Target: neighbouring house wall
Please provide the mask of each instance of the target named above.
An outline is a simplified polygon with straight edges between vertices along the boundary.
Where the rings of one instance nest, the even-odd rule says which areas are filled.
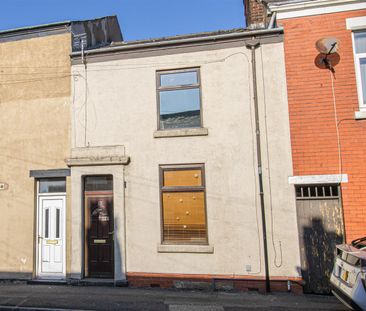
[[[2,205],[2,217],[0,217],[0,278],[8,278],[31,277],[34,266],[35,213],[36,199],[35,180],[29,177],[29,170],[65,168],[64,158],[69,155],[70,137],[70,67],[71,37],[69,33],[0,43],[0,148],[0,182],[8,184],[8,190],[0,190],[0,197]]]
[[[125,145],[126,155],[131,157],[131,163],[125,166],[124,178],[126,182],[125,199],[127,254],[127,273],[161,273],[239,275],[264,276],[262,231],[257,176],[255,133],[250,51],[245,48],[243,43],[241,47],[226,48],[180,53],[178,48],[172,55],[151,56],[139,57],[132,51],[131,56],[124,54],[125,59],[87,63],[87,75],[83,65],[73,65],[73,73],[78,76],[74,83],[73,131],[72,135],[73,147]],[[264,45],[257,50],[259,96],[261,121],[265,192],[270,256],[270,272],[272,276],[298,277],[299,257],[294,190],[288,185],[287,178],[292,175],[292,168],[284,64],[283,43]],[[214,253],[162,253],[157,251],[161,241],[161,216],[159,192],[159,164],[205,163],[208,237]],[[156,70],[174,69],[200,66],[201,79],[203,127],[208,129],[208,136],[161,138],[153,138],[157,125]],[[271,231],[270,202],[272,202],[274,226],[274,242],[277,252],[276,264],[281,266],[275,268]],[[251,265],[251,273],[246,272],[246,265]],[[269,188],[269,171],[271,176],[271,192]],[[280,240],[282,244],[282,250],[278,249]],[[115,210],[124,208],[116,205]],[[82,256],[75,252],[72,256]],[[75,198],[76,205],[81,201]],[[73,206],[76,211],[80,206]]]
[[[366,134],[366,120],[355,120],[355,111],[359,110],[352,42],[352,32],[346,28],[346,18],[366,16],[366,10],[344,12],[278,20],[278,24],[283,26],[285,31],[285,53],[292,146],[294,175],[342,174],[348,174],[348,183],[342,183],[342,192],[346,237],[349,242],[358,237],[366,235],[366,219],[365,215],[366,193],[364,185],[366,181],[366,168],[363,164],[365,159]],[[339,63],[335,65],[334,84],[334,90],[339,128],[341,152],[341,167],[338,158],[338,147],[333,102],[331,75],[330,70],[318,68],[314,62],[319,53],[315,47],[315,41],[325,37],[336,37],[340,42],[338,51],[339,57]]]

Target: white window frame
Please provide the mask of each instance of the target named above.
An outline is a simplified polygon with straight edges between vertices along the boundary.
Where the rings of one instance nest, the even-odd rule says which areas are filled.
[[[355,71],[356,75],[357,89],[359,102],[359,106],[360,110],[365,111],[366,111],[366,106],[364,98],[366,97],[366,94],[363,94],[362,85],[362,81],[360,65],[360,60],[362,59],[366,59],[366,53],[356,53],[355,36],[355,32],[352,32],[352,36],[353,50],[354,55]],[[356,31],[359,32],[365,32],[366,34],[366,29],[365,27],[364,31]]]
[[[366,53],[356,53],[355,36],[355,32],[366,32],[366,16],[362,16],[360,17],[350,18],[346,19],[346,26],[348,30],[352,30],[352,40],[354,60],[356,78],[359,107],[360,112],[359,115],[356,111],[356,118],[362,118],[362,119],[366,117],[366,104],[364,104],[364,97],[366,97],[366,94],[363,94],[362,87],[362,82],[360,66],[360,58],[366,58]]]

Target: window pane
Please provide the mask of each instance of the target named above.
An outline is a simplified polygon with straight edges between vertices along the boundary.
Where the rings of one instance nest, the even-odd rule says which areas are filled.
[[[55,178],[53,179],[41,179],[39,182],[39,192],[42,193],[64,192],[66,192],[66,182],[65,178]]]
[[[330,187],[331,186],[325,186],[324,188],[324,192],[325,196],[329,196],[327,197],[331,196]]]
[[[60,209],[56,209],[56,238],[60,238]]]
[[[310,192],[310,196],[312,197],[316,197],[316,189],[315,188],[317,187],[312,186],[310,187],[309,188]]]
[[[46,209],[45,212],[45,221],[44,226],[45,224],[45,230],[44,237],[47,238],[49,237],[49,209]]]
[[[317,196],[319,197],[323,197],[324,195],[324,187],[322,186],[317,186]]]
[[[206,223],[204,201],[204,191],[200,192],[170,192],[163,193],[163,230],[164,242],[199,244],[203,244],[207,243]]]
[[[356,53],[366,53],[366,32],[355,32],[354,35],[355,43]]]
[[[109,175],[107,176],[89,176],[85,177],[85,191],[109,191],[113,190],[113,177]]]
[[[363,105],[366,105],[366,58],[362,58],[361,60],[360,58],[360,65],[361,79],[362,87],[363,101]]]
[[[198,84],[197,74],[196,70],[192,72],[184,72],[174,73],[164,74],[160,74],[160,85],[164,87],[165,86],[176,86],[187,85]]]
[[[196,89],[179,90],[169,91],[160,91],[160,128],[162,129],[173,128],[200,127],[201,123],[200,116],[200,93],[198,88]]]
[[[165,187],[186,186],[202,186],[201,170],[199,169],[192,170],[194,169],[191,170],[165,170],[164,173],[164,180],[163,184]]]

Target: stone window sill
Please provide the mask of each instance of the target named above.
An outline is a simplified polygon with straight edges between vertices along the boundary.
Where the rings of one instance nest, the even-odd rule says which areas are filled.
[[[355,111],[355,119],[358,120],[366,119],[366,112],[365,110],[361,110],[359,111]]]
[[[157,246],[157,249],[159,253],[203,253],[210,254],[214,253],[214,247],[210,245],[168,245],[162,244]]]
[[[158,130],[154,132],[154,138],[175,137],[199,136],[207,136],[208,134],[208,129],[206,128],[186,128],[182,129],[176,129],[162,130]]]

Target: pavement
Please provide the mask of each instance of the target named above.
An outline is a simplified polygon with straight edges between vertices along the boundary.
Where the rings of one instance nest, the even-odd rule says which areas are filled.
[[[69,310],[85,311],[96,310],[118,310],[135,311],[139,310],[194,311],[204,311],[275,310],[347,310],[334,296],[308,295],[296,295],[289,293],[273,293],[264,295],[255,292],[241,293],[206,291],[198,291],[151,289],[143,289],[112,287],[57,285],[34,285],[7,283],[0,283],[0,311],[9,310],[45,311],[50,310],[64,311]]]

